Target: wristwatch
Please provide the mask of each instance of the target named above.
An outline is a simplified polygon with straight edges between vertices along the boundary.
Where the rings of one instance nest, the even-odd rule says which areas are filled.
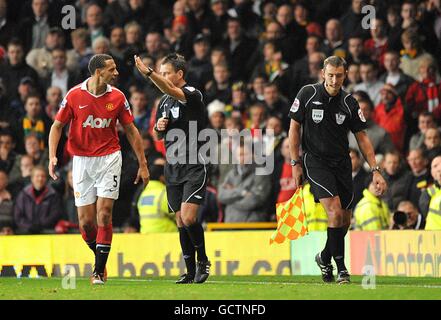
[[[150,67],[148,67],[148,71],[146,75],[148,77],[150,77],[152,73],[154,70]]]
[[[381,169],[380,166],[377,165],[375,166],[371,169],[371,173],[374,173],[376,171],[380,173],[381,173]]]
[[[295,165],[300,164],[300,160],[291,160],[291,166],[297,166]]]

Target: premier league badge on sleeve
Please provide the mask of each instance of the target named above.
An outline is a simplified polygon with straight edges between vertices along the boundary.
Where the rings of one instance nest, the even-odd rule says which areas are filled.
[[[336,123],[339,125],[343,124],[343,123],[345,119],[346,115],[345,115],[341,113],[337,113],[336,116]]]
[[[366,120],[361,110],[362,109],[358,109],[358,113],[359,117],[362,122],[366,122]]]
[[[299,109],[299,107],[300,103],[298,98],[296,98],[293,103],[290,109],[290,110],[292,113],[296,113]]]
[[[324,113],[324,110],[320,109],[312,109],[312,118],[315,123],[320,123],[322,121]]]

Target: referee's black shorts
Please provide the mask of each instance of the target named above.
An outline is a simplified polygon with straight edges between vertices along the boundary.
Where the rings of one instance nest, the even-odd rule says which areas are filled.
[[[303,157],[303,171],[311,186],[311,191],[314,196],[315,201],[319,203],[319,199],[332,197],[336,196],[340,196],[341,205],[343,209],[349,209],[352,203],[354,194],[353,191],[352,168],[349,156],[341,161],[333,163],[318,158],[309,153],[305,153]]]
[[[174,165],[166,164],[165,169],[166,187],[169,212],[175,213],[181,210],[181,203],[191,203],[200,205],[203,201],[205,197],[207,178],[207,169],[205,165],[201,164]]]

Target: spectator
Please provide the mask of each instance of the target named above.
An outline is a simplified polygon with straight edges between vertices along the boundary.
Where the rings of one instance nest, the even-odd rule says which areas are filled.
[[[13,171],[11,171],[9,182],[10,182],[8,190],[9,189],[14,200],[23,188],[31,182],[31,178],[30,180],[32,170],[34,167],[33,158],[29,155],[24,155],[17,158],[19,170],[18,175],[13,173],[12,175]]]
[[[373,146],[376,155],[384,155],[386,152],[394,149],[393,143],[389,134],[385,129],[374,122],[373,118],[374,106],[369,98],[366,93],[364,98],[357,98],[358,103],[361,110],[366,121],[367,128],[365,130]],[[349,146],[359,151],[359,147],[354,135],[350,132],[348,137],[349,141]],[[353,93],[355,98],[360,92]]]
[[[360,65],[355,63],[353,63],[348,65],[347,80],[345,87],[346,91],[352,93],[356,90],[354,90],[355,86],[359,84],[361,82],[360,69]]]
[[[191,0],[186,2],[188,11],[187,10],[186,16],[188,23],[188,30],[191,34],[195,35],[201,33],[207,34],[209,33],[208,29],[209,23],[213,18],[213,15],[206,5],[206,0]]]
[[[419,148],[423,148],[424,146],[425,135],[426,131],[430,128],[435,128],[436,130],[436,124],[433,113],[431,113],[427,111],[420,113],[418,117],[418,127],[419,131],[413,135],[412,136],[409,143],[409,150],[417,149]]]
[[[11,183],[19,179],[21,175],[23,162],[22,162],[21,158],[26,155],[30,156],[32,160],[34,165],[40,165],[47,168],[48,162],[48,149],[41,150],[40,145],[39,138],[34,134],[32,133],[24,137],[24,142],[26,154],[22,156],[18,156],[11,171],[10,175],[10,179]]]
[[[346,59],[347,55],[346,51],[344,48],[344,39],[342,27],[338,19],[330,19],[326,24],[325,32],[326,38],[320,51],[325,53],[326,56],[330,56],[335,55]]]
[[[346,59],[348,64],[356,63],[360,64],[361,62],[366,61],[369,57],[369,56],[365,54],[365,52],[363,44],[363,37],[357,34],[353,34],[349,37],[348,42],[348,54],[347,59]]]
[[[228,17],[227,10],[227,0],[210,0],[211,6],[211,10],[213,14],[212,18],[208,22],[209,26],[208,27],[210,31],[210,36],[212,45],[215,46],[220,45],[222,41],[222,36],[225,30],[226,30]]]
[[[187,62],[193,54],[192,46],[192,35],[189,31],[188,20],[186,16],[179,16],[174,18],[172,25],[172,29],[170,34],[167,39],[170,44],[170,51],[183,55],[186,59]]]
[[[133,21],[141,25],[144,30],[160,30],[162,25],[161,24],[160,8],[158,6],[158,1],[138,0],[133,0],[129,1],[112,1],[107,5],[103,15],[104,24],[108,26],[114,25],[121,26]]]
[[[247,222],[268,221],[267,208],[271,190],[270,179],[269,175],[256,175],[256,167],[252,162],[252,153],[247,146],[242,145],[237,148],[235,154],[238,160],[238,164],[229,172],[219,189],[219,201],[226,206],[224,222]]]
[[[8,17],[8,1],[6,0],[0,0],[0,48],[2,47],[6,47],[8,43],[16,29],[16,24],[13,20]]]
[[[46,91],[46,104],[42,113],[42,117],[44,122],[45,122],[45,127],[48,128],[51,126],[59,109],[60,103],[61,103],[63,98],[63,94],[60,88],[56,86],[50,86]]]
[[[113,57],[117,57],[119,59],[123,61],[126,61],[130,59],[133,59],[133,56],[128,57],[127,54],[126,48],[127,48],[125,41],[125,36],[124,29],[119,26],[115,26],[111,28],[110,33],[110,52]]]
[[[386,31],[385,21],[379,18],[372,21],[372,25],[370,31],[371,38],[366,40],[364,43],[364,50],[371,60],[376,62],[380,69],[380,70],[384,70],[384,56],[388,49],[388,40],[387,36]]]
[[[350,155],[352,167],[352,176],[354,188],[354,197],[352,202],[351,209],[353,210],[354,208],[359,202],[363,197],[363,191],[365,188],[365,183],[368,173],[364,169],[362,165],[363,161],[361,158],[360,152],[356,149],[350,148]]]
[[[272,196],[271,203],[281,203],[287,201],[292,197],[296,190],[294,180],[292,175],[291,158],[289,151],[289,139],[285,138],[281,143],[280,154],[281,152],[281,161],[277,161],[275,164],[273,179]]]
[[[246,89],[244,82],[240,81],[233,84],[231,88],[231,100],[225,107],[225,113],[227,117],[237,117],[241,119],[245,124],[248,120],[248,113],[247,115],[249,104]]]
[[[231,76],[232,80],[235,81],[239,80],[248,81],[253,66],[249,65],[248,61],[254,51],[257,47],[257,41],[244,35],[240,21],[234,18],[229,18],[227,26],[227,37],[223,44],[230,57],[231,66],[233,66]]]
[[[25,46],[23,51],[28,52],[30,49],[41,48],[44,46],[45,39],[51,27],[58,25],[59,23],[57,16],[48,14],[49,5],[48,0],[32,0],[32,16],[27,17],[22,20],[19,26],[18,35],[23,42]]]
[[[206,103],[209,103],[216,99],[217,99],[227,104],[231,99],[230,73],[227,64],[218,64],[214,65],[213,72],[213,80],[207,83],[205,93],[206,97],[205,99]]]
[[[267,78],[264,75],[260,74],[256,74],[252,80],[251,87],[250,100],[252,103],[259,102],[263,102],[264,100],[264,88],[265,86],[268,82]]]
[[[52,187],[47,185],[47,177],[46,168],[39,166],[33,168],[31,175],[31,185],[26,186],[19,194],[15,202],[14,219],[17,226],[17,234],[24,234],[54,233],[54,228],[56,224],[62,217],[63,211],[61,199]]]
[[[287,133],[289,130],[289,124],[290,122],[288,117],[289,111],[290,106],[288,100],[280,94],[277,85],[273,83],[267,83],[264,88],[264,100],[266,109],[266,113],[271,116],[275,116],[281,118],[284,125],[284,129]]]
[[[395,210],[398,204],[404,197],[404,191],[402,187],[401,179],[409,172],[402,168],[401,162],[401,154],[397,151],[390,151],[385,154],[383,165],[384,171],[383,175],[386,181],[387,181],[388,189],[384,195],[383,199],[387,204],[391,211]]]
[[[280,46],[278,46],[276,42],[269,41],[264,44],[263,49],[264,60],[254,68],[252,78],[258,74],[264,74],[268,78],[270,82],[278,81],[283,74],[285,73],[289,66],[286,62],[282,60],[282,54]]]
[[[18,87],[18,91],[19,95],[16,99],[12,99],[10,103],[10,108],[15,116],[17,116],[17,120],[24,116],[26,112],[25,109],[25,104],[26,100],[29,95],[39,95],[39,91],[36,84],[32,78],[26,76],[20,80]]]
[[[441,122],[441,89],[440,78],[438,73],[436,64],[434,59],[429,56],[420,60],[419,73],[418,79],[410,85],[406,94],[407,117],[406,117],[410,128],[409,133],[409,137],[417,132],[417,123],[419,114],[425,111],[431,112],[434,116],[436,122]]]
[[[156,31],[151,31],[146,34],[145,41],[145,43],[146,53],[150,56],[154,58],[156,60],[162,57],[167,53],[164,47],[165,47],[164,41],[163,37],[160,32]]]
[[[439,213],[441,205],[441,193],[439,189],[441,181],[441,155],[437,155],[433,160],[431,164],[431,174],[435,182],[435,186],[434,190],[426,195],[426,200],[428,195],[430,195],[430,200],[425,202],[429,205],[423,206],[421,210],[424,216],[424,212],[423,210],[427,208],[426,212],[426,221],[425,230],[441,230],[441,217]],[[421,200],[420,203],[421,206]]]
[[[19,84],[21,79],[25,77],[30,77],[34,83],[38,83],[38,76],[35,70],[27,64],[24,60],[24,55],[23,46],[21,42],[17,39],[11,39],[7,47],[7,59],[6,63],[0,65],[0,77],[3,81],[8,96],[11,100],[19,97],[18,90]]]
[[[363,192],[363,197],[355,207],[353,215],[353,230],[372,231],[388,229],[389,226],[390,214],[389,208],[385,202],[375,195],[375,187],[370,174],[366,180],[366,188]]]
[[[96,39],[100,37],[104,37],[108,35],[108,33],[104,25],[103,12],[101,7],[95,3],[91,2],[91,3],[87,5],[86,10],[86,20],[85,18],[86,26],[89,32],[90,42],[93,44]]]
[[[436,128],[430,128],[426,130],[423,149],[428,160],[430,163],[437,155],[441,154],[441,135],[440,131]]]
[[[421,190],[427,188],[431,179],[429,171],[427,170],[428,162],[424,154],[422,149],[416,149],[414,150],[410,150],[407,158],[407,162],[410,168],[411,169],[409,173],[403,176],[400,182],[401,186],[400,189],[403,190],[402,195],[402,200],[408,200],[416,206],[418,206],[419,201],[421,194]]]
[[[84,79],[88,73],[88,69],[87,71],[89,61],[93,54],[92,50],[88,43],[89,36],[87,30],[83,28],[79,28],[71,32],[71,40],[73,47],[72,49],[68,50],[67,57],[74,57],[75,62],[78,67],[77,71],[78,71]]]
[[[30,94],[26,99],[25,104],[26,115],[20,120],[20,126],[18,134],[18,141],[20,142],[17,147],[19,151],[23,152],[24,148],[23,149],[24,138],[31,134],[35,135],[38,140],[39,146],[42,152],[45,148],[45,141],[47,141],[48,129],[50,128],[46,128],[43,120],[41,116],[41,102],[40,97],[34,94]]]
[[[13,167],[15,160],[17,156],[13,149],[14,149],[15,145],[14,139],[11,133],[7,131],[0,131],[0,170],[9,174]]]
[[[294,17],[297,24],[305,29],[308,35],[308,36],[313,35],[320,37],[323,37],[323,31],[322,27],[319,23],[312,21],[311,20],[310,13],[308,8],[305,3],[301,2],[297,2],[295,5],[294,12]]]
[[[7,95],[5,86],[0,76],[0,131],[4,130],[8,130],[12,132],[16,131],[16,124],[18,120],[21,115],[20,113],[22,110],[17,110],[10,106]],[[24,107],[23,109],[23,113],[24,115]]]
[[[66,50],[59,48],[54,48],[51,53],[52,60],[53,70],[48,73],[47,77],[43,79],[44,87],[44,91],[45,91],[52,86],[60,88],[62,92],[63,98],[71,88],[78,84],[81,80],[80,75],[75,71],[69,71],[66,63],[67,61]]]
[[[397,51],[387,51],[384,55],[384,67],[386,71],[380,76],[379,80],[384,83],[388,83],[393,85],[401,99],[404,101],[408,88],[412,83],[415,80],[409,76],[405,74],[399,69],[400,61],[400,57]]]
[[[370,98],[373,102],[375,107],[380,103],[381,99],[380,91],[382,90],[384,83],[378,79],[378,70],[376,64],[372,61],[363,61],[360,66],[360,74],[362,82],[354,87],[354,91],[363,91],[367,92]]]
[[[142,30],[140,24],[134,21],[127,23],[124,27],[125,36],[127,48],[127,51],[130,52],[130,56],[137,55],[138,55],[144,51],[144,49],[142,39]]]
[[[248,127],[249,127],[252,137],[257,138],[261,138],[260,134],[262,133],[257,130],[263,130],[265,126],[267,118],[267,115],[265,105],[258,103],[255,104],[250,106],[249,110],[250,116]]]
[[[352,0],[351,3],[350,9],[345,13],[341,19],[341,23],[343,31],[343,35],[344,39],[348,39],[351,34],[356,33],[364,36],[362,37],[367,39],[368,34],[366,30],[362,26],[362,20],[364,16],[362,12],[362,8],[367,2],[363,0]]]
[[[386,83],[381,91],[381,103],[376,106],[373,116],[373,120],[380,126],[384,128],[390,135],[395,148],[400,151],[404,151],[404,135],[406,127],[406,123],[404,117],[404,109],[400,99],[394,87]]]
[[[193,49],[195,54],[193,58],[192,57],[188,63],[187,83],[197,88],[204,88],[208,82],[211,78],[212,72],[213,69],[209,59],[210,55],[210,46],[209,39],[201,33],[195,37],[193,45]]]
[[[150,114],[147,109],[148,105],[148,101],[146,95],[143,91],[136,90],[131,93],[130,98],[130,104],[132,108],[132,112],[134,117],[134,123],[140,132],[144,132],[148,130],[150,122]]]
[[[219,137],[221,136],[221,130],[224,129],[225,119],[225,104],[218,100],[214,100],[214,101],[207,105],[208,116],[209,120],[209,126],[216,131]]]
[[[0,235],[8,235],[13,234],[13,227],[14,229],[13,220],[13,204],[12,197],[10,193],[7,189],[8,185],[8,174],[4,171],[0,170]]]
[[[419,213],[418,209],[412,202],[408,201],[401,201],[398,206],[396,212],[391,216],[390,229],[396,229],[401,230],[405,229],[416,230],[424,230],[425,226],[425,221],[421,213]],[[401,218],[404,221],[400,221]]]
[[[296,86],[293,86],[291,90],[291,94],[300,90],[304,85],[317,83],[322,81],[322,69],[323,63],[326,57],[322,52],[316,52],[308,55],[308,72],[305,74],[298,74],[298,79],[293,79],[292,83]]]
[[[177,228],[173,213],[169,214],[164,174],[164,166],[156,165],[152,165],[150,168],[150,179],[149,183],[146,187],[143,185],[139,186],[133,198],[131,209],[131,216],[128,224],[132,229],[139,230],[143,234],[163,232],[177,232]]]
[[[422,59],[433,58],[429,53],[425,52],[421,45],[418,33],[413,30],[406,30],[401,36],[402,46],[403,44],[404,49],[400,51],[401,57],[401,62],[400,67],[403,72],[411,77],[415,79],[419,79],[419,67]]]
[[[59,27],[55,27],[50,29],[46,36],[45,41],[44,47],[32,49],[26,56],[26,63],[30,66],[37,71],[39,77],[44,78],[48,77],[53,70],[54,66],[53,55],[52,51],[55,49],[61,49],[65,47],[65,37],[63,32]],[[75,71],[78,67],[78,62],[75,55],[71,50],[66,53],[66,59],[65,63],[67,67],[70,71]]]

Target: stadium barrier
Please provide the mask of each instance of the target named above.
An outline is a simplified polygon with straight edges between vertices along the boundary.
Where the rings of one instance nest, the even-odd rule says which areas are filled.
[[[69,265],[74,267],[78,276],[90,276],[93,265],[93,254],[79,235],[0,236],[0,254],[1,276],[61,276],[65,274],[65,266]],[[291,275],[289,242],[276,246],[269,246],[269,241],[272,231],[246,231],[236,232],[227,231],[223,232],[206,232],[207,253],[212,263],[212,274],[217,275]],[[185,264],[182,256],[177,233],[164,233],[160,234],[114,234],[111,251],[109,257],[107,267],[109,277],[162,276],[177,276],[185,273]]]
[[[314,255],[323,248],[326,238],[326,232],[311,232],[306,236],[295,241],[269,245],[269,241],[272,231],[224,231],[222,232],[206,232],[207,253],[212,263],[212,275],[318,275],[319,271],[314,261]],[[396,231],[350,232],[346,238],[346,264],[353,275],[362,275],[366,267],[373,269],[377,275],[424,277],[422,276],[441,277],[441,231],[410,231]],[[41,235],[37,236],[0,236],[0,276],[62,276],[65,272],[65,265],[73,266],[78,276],[89,276],[93,266],[93,254],[83,241],[80,235]],[[108,262],[108,276],[128,277],[143,276],[177,276],[185,272],[185,266],[181,253],[177,233],[165,233],[161,234],[115,234]]]
[[[354,231],[348,233],[345,247],[346,265],[351,273],[355,275],[367,274],[366,270],[372,270],[376,275],[420,277],[428,276],[433,277],[441,277],[441,231],[390,230],[392,231],[374,231],[370,232]],[[322,250],[326,240],[326,232],[311,232],[306,236],[291,243],[291,258],[292,274],[303,275],[318,275],[319,271],[314,261],[315,254]]]
[[[277,222],[254,222],[232,223],[227,223],[221,222],[223,223],[207,223],[206,229],[207,231],[226,230],[275,230],[277,227]]]

